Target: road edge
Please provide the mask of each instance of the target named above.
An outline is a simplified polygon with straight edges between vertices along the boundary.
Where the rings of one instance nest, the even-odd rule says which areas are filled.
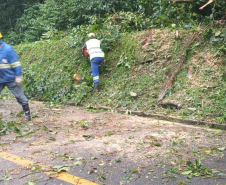
[[[217,124],[203,121],[193,120],[186,119],[175,117],[164,115],[157,114],[145,113],[141,111],[132,111],[128,110],[114,109],[112,107],[102,106],[96,106],[97,109],[102,109],[107,111],[114,110],[119,111],[117,112],[125,113],[131,115],[137,115],[137,116],[153,118],[158,120],[162,120],[167,121],[180,123],[189,125],[202,126],[207,126],[210,128],[222,130],[226,130],[226,125]],[[77,105],[76,103],[72,102],[68,102],[65,104],[72,106],[79,106],[84,107],[84,105],[83,104]]]

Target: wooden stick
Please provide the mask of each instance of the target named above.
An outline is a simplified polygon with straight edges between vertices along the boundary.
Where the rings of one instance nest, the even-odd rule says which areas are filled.
[[[208,5],[215,1],[216,0],[209,0],[206,4],[199,8],[201,10],[207,6]]]

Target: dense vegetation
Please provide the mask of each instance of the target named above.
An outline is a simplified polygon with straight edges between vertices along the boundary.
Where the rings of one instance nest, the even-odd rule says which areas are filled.
[[[25,81],[24,85],[27,95],[31,98],[43,100],[49,100],[52,102],[63,102],[72,101],[76,103],[84,103],[88,106],[104,105],[122,109],[133,110],[138,110],[150,113],[160,113],[192,119],[223,123],[226,121],[225,108],[225,62],[221,48],[215,47],[219,41],[225,39],[226,29],[219,33],[218,29],[208,28],[198,40],[190,47],[186,62],[178,75],[172,88],[167,94],[165,100],[175,100],[184,103],[183,109],[177,109],[169,106],[163,107],[157,104],[157,100],[162,87],[178,65],[180,57],[184,50],[184,46],[192,36],[194,32],[188,31],[180,31],[181,39],[176,39],[173,28],[161,30],[155,29],[152,39],[146,49],[141,49],[141,45],[146,35],[146,31],[138,32],[124,33],[120,38],[120,42],[117,42],[118,36],[116,29],[112,30],[111,38],[103,35],[103,40],[105,44],[105,50],[110,50],[113,43],[115,50],[107,52],[106,61],[103,67],[100,79],[100,93],[97,95],[88,92],[93,89],[89,60],[83,57],[79,47],[74,47],[74,43],[79,45],[79,41],[76,38],[79,31],[75,30],[75,37],[71,36],[57,41],[41,41],[34,44],[20,44],[16,48],[23,63]],[[79,85],[75,85],[73,78],[74,73],[80,74],[81,78]],[[189,77],[188,72],[189,66],[193,66],[192,77]],[[213,34],[216,38],[208,37]],[[86,31],[87,27],[84,27],[84,32]]]
[[[226,87],[224,83],[226,78],[225,63],[226,44],[225,39],[226,32],[223,21],[220,25],[214,21],[223,17],[226,5],[226,1],[217,1],[201,11],[199,7],[207,1],[198,0],[191,3],[175,3],[165,0],[146,0],[138,1],[134,0],[116,1],[90,1],[88,7],[86,1],[76,0],[59,1],[48,0],[31,4],[24,9],[24,13],[17,19],[11,30],[6,26],[4,30],[6,41],[13,44],[21,43],[15,47],[23,64],[24,74],[24,85],[26,93],[30,98],[50,100],[52,102],[63,102],[72,101],[78,104],[83,103],[94,106],[98,104],[131,110],[141,110],[145,112],[169,114],[188,118],[222,123],[226,122],[225,107],[225,93]],[[100,85],[101,92],[97,95],[89,93],[93,86],[89,59],[82,57],[81,48],[89,32],[95,32],[98,38],[102,40],[102,47],[106,54],[106,62],[103,66]],[[169,106],[163,107],[156,103],[163,85],[175,70],[184,51],[184,46],[199,30],[203,30],[203,34],[188,48],[186,60],[171,89],[167,93],[166,99],[179,101],[184,103],[184,107],[178,110]],[[145,50],[140,48],[147,35],[148,30],[152,30],[152,35]],[[75,85],[73,78],[74,73],[80,74],[81,78],[79,85]],[[188,75],[188,69],[191,65],[194,70],[192,79]],[[175,30],[179,30],[180,39],[175,37]]]
[[[105,0],[88,1],[78,0],[68,0],[64,1],[56,0],[47,0],[43,1],[39,0],[32,0],[20,1],[12,0],[1,3],[1,17],[0,21],[1,27],[1,32],[3,32],[9,42],[13,44],[24,42],[30,42],[39,40],[40,38],[53,37],[63,33],[66,35],[75,27],[91,23],[92,24],[97,23],[93,18],[97,16],[99,20],[106,19],[110,16],[116,13],[123,12],[127,13],[132,12],[136,15],[142,16],[142,18],[139,25],[134,25],[125,31],[133,29],[147,29],[151,27],[167,27],[174,23],[179,28],[191,28],[193,25],[201,23],[207,24],[211,21],[213,17],[217,18],[221,18],[225,9],[226,3],[225,1],[216,0],[216,3],[210,5],[203,10],[199,10],[199,7],[205,3],[205,0],[195,0],[191,3],[174,3],[169,0],[119,0],[115,1]],[[129,19],[136,19],[136,16],[132,15]],[[120,17],[115,21],[121,21],[119,20],[124,17]]]

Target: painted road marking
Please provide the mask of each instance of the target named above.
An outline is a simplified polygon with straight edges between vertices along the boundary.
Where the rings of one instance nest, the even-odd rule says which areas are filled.
[[[98,185],[98,184],[87,180],[76,176],[74,176],[68,173],[64,172],[59,172],[56,178],[72,184],[77,185]],[[9,153],[5,152],[0,152],[0,158],[13,162],[22,166],[28,167],[32,164],[34,164],[34,162]],[[53,173],[57,173],[53,171],[49,171],[47,172],[42,172],[48,175],[52,174]],[[41,167],[49,168],[51,169],[50,167],[35,163],[37,165]]]

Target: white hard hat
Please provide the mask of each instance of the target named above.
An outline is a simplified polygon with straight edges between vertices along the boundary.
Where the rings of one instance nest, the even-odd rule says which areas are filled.
[[[93,33],[89,33],[88,36],[89,38],[94,37],[95,37],[95,34]]]

